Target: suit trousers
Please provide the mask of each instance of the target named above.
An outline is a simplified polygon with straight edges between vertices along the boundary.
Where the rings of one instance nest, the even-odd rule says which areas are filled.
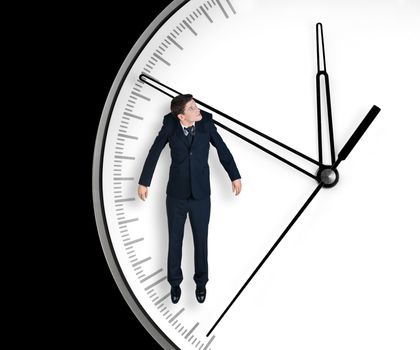
[[[168,282],[173,286],[179,286],[183,279],[183,275],[181,267],[182,253],[182,247],[186,218],[188,214],[192,230],[194,247],[194,261],[195,273],[193,278],[197,286],[205,286],[208,280],[208,263],[207,259],[208,255],[208,227],[210,216],[210,196],[202,199],[194,199],[192,196],[187,199],[179,199],[167,195],[166,204],[168,223],[169,240],[167,268],[168,274]]]

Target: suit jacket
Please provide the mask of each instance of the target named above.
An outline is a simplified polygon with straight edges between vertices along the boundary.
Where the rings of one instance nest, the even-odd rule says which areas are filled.
[[[216,129],[211,114],[201,110],[202,119],[195,123],[195,135],[190,148],[187,138],[184,134],[178,118],[171,113],[164,116],[162,127],[153,144],[150,149],[144,164],[139,183],[145,186],[150,186],[153,174],[159,157],[163,148],[169,143],[171,154],[171,162],[166,193],[171,196],[181,199],[187,199],[191,193],[194,198],[198,199],[210,196],[210,186],[208,158],[210,143],[215,147],[220,161],[232,181],[240,179],[240,175],[232,155]]]

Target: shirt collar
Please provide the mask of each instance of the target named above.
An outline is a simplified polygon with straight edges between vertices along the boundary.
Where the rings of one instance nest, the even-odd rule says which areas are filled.
[[[181,121],[180,120],[180,124],[183,130],[184,127],[187,127],[183,125]],[[195,122],[193,122],[192,126],[195,126]]]

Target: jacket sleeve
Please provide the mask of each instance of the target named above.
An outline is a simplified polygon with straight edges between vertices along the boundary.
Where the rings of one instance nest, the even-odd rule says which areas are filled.
[[[168,122],[168,117],[165,117],[163,121],[162,127],[154,141],[150,149],[147,157],[144,164],[138,183],[145,186],[150,186],[154,171],[161,152],[165,146],[168,141],[170,125],[171,123]]]
[[[233,157],[223,140],[217,131],[217,129],[214,123],[211,114],[210,116],[209,127],[210,137],[210,141],[212,145],[216,148],[218,155],[219,159],[221,163],[228,175],[231,181],[233,181],[241,178],[240,174],[237,167]]]

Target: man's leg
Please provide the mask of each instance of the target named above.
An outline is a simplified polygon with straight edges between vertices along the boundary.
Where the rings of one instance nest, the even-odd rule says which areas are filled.
[[[182,246],[184,231],[184,227],[187,214],[187,202],[188,201],[167,196],[166,203],[169,236],[168,255],[167,265],[168,275],[168,282],[174,287],[179,286],[183,279],[183,276],[181,268],[182,252]]]
[[[208,263],[207,259],[208,255],[208,227],[210,216],[210,197],[202,199],[189,199],[189,215],[193,234],[194,248],[194,255],[195,269],[194,280],[197,286],[204,287],[208,280]]]

